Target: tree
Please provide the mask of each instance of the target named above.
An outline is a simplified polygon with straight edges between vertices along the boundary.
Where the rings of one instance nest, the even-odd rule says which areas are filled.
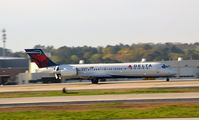
[[[150,46],[151,45],[145,44],[143,48],[146,50],[149,50],[153,48]]]
[[[70,58],[72,63],[78,63],[79,62],[79,58],[75,55],[72,55]]]
[[[89,60],[90,63],[101,63],[102,61],[102,59],[100,58],[102,58],[100,54],[95,54],[91,56]]]
[[[199,43],[190,44],[184,43],[164,43],[166,44],[159,43],[155,44],[151,43],[132,44],[131,46],[122,44],[120,43],[121,44],[113,45],[108,45],[105,47],[100,47],[102,46],[96,47],[85,46],[79,47],[73,47],[63,46],[57,49],[56,50],[53,46],[35,45],[34,48],[42,49],[46,52],[51,53],[51,56],[52,60],[59,64],[65,64],[78,63],[79,60],[84,60],[88,63],[100,63],[121,62],[126,62],[139,61],[143,58],[146,58],[148,62],[149,61],[155,61],[164,60],[175,59],[175,60],[179,57],[183,57],[183,59],[199,59]],[[10,50],[6,49],[7,56],[23,57],[27,57],[27,55],[23,52],[14,52],[14,53]],[[0,55],[2,55],[2,48],[0,48]]]

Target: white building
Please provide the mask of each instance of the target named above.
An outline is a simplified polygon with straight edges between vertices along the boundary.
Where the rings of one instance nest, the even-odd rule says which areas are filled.
[[[199,60],[177,60],[179,61],[175,60],[177,61],[161,61],[161,62],[166,64],[170,66],[171,67],[176,69],[177,73],[176,77],[179,78],[199,78]]]
[[[18,84],[26,84],[30,83],[30,79],[31,80],[35,81],[33,80],[39,80],[43,78],[49,78],[48,74],[41,73],[37,73],[38,68],[39,69],[37,65],[33,62],[30,62],[29,65],[29,71],[27,72],[18,74],[17,78],[19,78],[17,80]]]

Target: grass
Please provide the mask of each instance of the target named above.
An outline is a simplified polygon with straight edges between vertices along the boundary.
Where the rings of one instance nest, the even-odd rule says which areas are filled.
[[[67,93],[63,93],[60,91],[61,92],[56,91],[44,92],[36,92],[20,93],[0,93],[0,98],[9,98],[26,97],[40,97],[57,96],[71,96],[88,95],[105,95],[122,94],[141,94],[158,93],[177,93],[194,92],[199,92],[199,88],[195,88],[191,89],[148,89],[132,90],[102,90],[86,91],[68,91]]]
[[[0,112],[0,119],[3,120],[53,120],[91,120],[112,119],[125,119],[146,118],[157,118],[186,117],[199,117],[199,104],[195,105],[187,105],[189,106],[183,105],[173,105],[163,106],[159,105],[162,107],[156,106],[157,107],[147,108],[138,109],[131,107],[133,108],[124,109],[124,108],[120,106],[124,104],[122,103],[118,104],[113,104],[107,105],[109,104],[104,104],[100,105],[100,104],[93,106],[98,106],[99,107],[92,110],[82,111],[75,110],[77,111],[74,111],[60,110],[52,111],[47,111],[43,110],[37,111],[28,111],[8,112]],[[112,106],[116,105],[118,109],[114,109]],[[86,107],[88,108],[92,107],[92,105],[88,106]],[[107,109],[106,106],[111,106]],[[77,108],[78,110],[78,106],[76,106]],[[101,106],[100,110],[99,106]]]

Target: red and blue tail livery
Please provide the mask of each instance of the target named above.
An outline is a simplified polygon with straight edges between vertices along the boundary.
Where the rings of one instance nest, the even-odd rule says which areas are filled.
[[[50,60],[44,53],[41,49],[25,49],[26,52],[37,65],[39,68],[48,67],[52,66],[56,66],[57,64]]]

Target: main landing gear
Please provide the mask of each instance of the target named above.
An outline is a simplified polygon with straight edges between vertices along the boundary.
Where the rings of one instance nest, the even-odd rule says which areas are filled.
[[[99,80],[97,79],[93,79],[91,80],[92,84],[98,84]]]

